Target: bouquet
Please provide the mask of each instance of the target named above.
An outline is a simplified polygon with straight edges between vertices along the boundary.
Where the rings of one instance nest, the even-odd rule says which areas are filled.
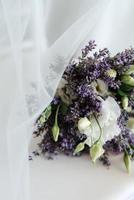
[[[100,160],[104,165],[108,166],[111,164],[109,158],[111,153],[115,155],[119,154],[123,154],[123,158],[127,171],[131,172],[131,163],[134,157],[134,80],[134,50],[132,47],[122,52],[112,56],[107,48],[97,51],[95,41],[90,41],[86,47],[82,49],[81,54],[77,59],[73,58],[66,68],[53,99],[49,106],[44,110],[37,120],[34,135],[42,137],[39,147],[40,147],[42,154],[54,154],[61,153],[72,156],[79,156],[84,154],[88,154],[93,163],[97,160]]]

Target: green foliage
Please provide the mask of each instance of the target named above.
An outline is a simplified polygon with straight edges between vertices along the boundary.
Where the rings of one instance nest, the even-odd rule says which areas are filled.
[[[52,108],[50,104],[43,112],[38,120],[38,122],[41,126],[48,120],[51,115],[52,111]]]

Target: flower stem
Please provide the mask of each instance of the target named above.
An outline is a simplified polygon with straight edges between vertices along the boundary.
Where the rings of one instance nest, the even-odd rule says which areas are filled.
[[[99,122],[95,114],[93,114],[98,126],[100,130],[100,135],[96,142],[94,143],[96,143],[101,139],[103,132]]]
[[[58,114],[60,106],[59,104],[56,111],[55,120],[55,125],[58,125]]]

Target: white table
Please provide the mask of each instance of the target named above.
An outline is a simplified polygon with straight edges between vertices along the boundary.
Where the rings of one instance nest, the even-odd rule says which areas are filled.
[[[109,170],[102,166],[99,162],[95,165],[91,163],[87,156],[75,158],[64,156],[58,156],[53,160],[48,160],[41,157],[37,157],[32,159],[34,160],[30,162],[31,178],[32,188],[32,193],[33,195],[32,200],[66,200],[100,200],[134,200],[134,164],[133,166],[132,175],[127,175],[121,156],[117,156],[112,158],[112,165]]]

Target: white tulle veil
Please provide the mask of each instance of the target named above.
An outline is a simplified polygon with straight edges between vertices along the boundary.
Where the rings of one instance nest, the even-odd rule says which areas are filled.
[[[30,200],[29,170],[28,151],[28,146],[31,138],[34,121],[37,117],[51,101],[65,67],[74,54],[79,52],[80,47],[90,39],[95,39],[99,48],[104,47],[110,48],[112,52],[116,52],[134,44],[134,28],[133,24],[134,16],[134,0],[85,0],[81,1],[71,0],[67,1],[61,0],[54,1],[54,0],[47,1],[39,0],[0,0],[0,189],[0,198],[3,200]]]

